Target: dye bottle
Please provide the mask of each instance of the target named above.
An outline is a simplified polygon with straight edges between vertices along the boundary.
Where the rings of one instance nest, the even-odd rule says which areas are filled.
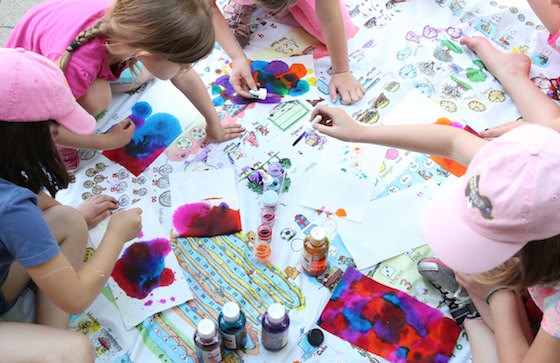
[[[281,163],[277,162],[270,162],[267,172],[272,178],[272,182],[266,187],[279,193],[282,192],[282,188],[285,175],[285,171]]]
[[[213,321],[209,319],[202,319],[198,324],[194,337],[194,341],[196,348],[197,356],[199,363],[220,363],[224,357],[224,352],[222,342],[222,337],[220,333],[217,329]]]
[[[246,321],[246,316],[240,309],[238,304],[234,302],[227,302],[223,307],[218,320],[219,329],[222,334],[225,348],[232,350],[243,349],[245,346],[247,338]]]
[[[271,249],[272,227],[267,224],[261,224],[257,229],[257,236],[254,244],[255,248],[255,256],[258,260],[262,262],[266,261],[270,258],[271,254]]]
[[[274,223],[275,219],[275,209],[278,203],[279,199],[278,193],[272,190],[268,190],[263,193],[261,199],[262,203],[261,214],[261,223],[270,225],[272,227]]]
[[[304,243],[302,266],[303,271],[307,274],[315,277],[321,275],[328,268],[328,260],[327,260],[329,248],[329,241],[326,235],[325,229],[317,226],[313,228],[305,238]]]
[[[282,349],[288,343],[288,337],[290,321],[288,314],[287,314],[283,305],[278,303],[272,303],[262,317],[262,328],[261,343],[266,349],[274,351]]]

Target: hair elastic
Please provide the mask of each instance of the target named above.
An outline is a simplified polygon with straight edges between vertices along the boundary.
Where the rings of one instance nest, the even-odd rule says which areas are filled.
[[[490,305],[490,304],[489,300],[492,295],[499,291],[504,290],[511,290],[511,288],[509,286],[501,285],[494,288],[488,292],[484,300],[486,303],[486,304]]]

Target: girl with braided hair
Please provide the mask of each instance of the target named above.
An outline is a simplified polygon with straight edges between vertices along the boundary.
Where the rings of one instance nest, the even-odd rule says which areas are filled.
[[[118,80],[122,72],[129,67],[137,77],[137,86],[153,77],[165,80],[169,79],[187,97],[206,119],[209,139],[216,141],[224,141],[238,136],[243,130],[239,124],[222,126],[204,85],[197,73],[190,66],[211,52],[214,46],[214,34],[210,6],[203,0],[49,0],[31,9],[18,23],[7,40],[5,47],[21,47],[38,53],[58,63],[65,75],[77,102],[91,114],[96,116],[109,105],[113,91],[123,91],[122,85],[111,85],[112,81]],[[124,120],[105,134],[77,136],[62,127],[56,140],[59,145],[96,150],[114,149],[126,145],[134,134],[134,125],[131,120]],[[79,159],[75,148],[67,162],[74,160],[75,168]],[[139,72],[135,65],[138,61],[143,65]]]
[[[219,117],[212,104],[205,86],[196,72],[190,69],[190,64],[199,60],[211,52],[214,46],[214,33],[209,5],[203,0],[48,0],[29,10],[17,24],[4,45],[8,48],[20,47],[42,55],[57,63],[63,71],[74,96],[79,104],[92,115],[97,115],[109,105],[114,91],[126,91],[121,84],[113,84],[128,67],[137,75],[137,83],[129,86],[136,87],[153,77],[171,80],[176,87],[183,92],[206,119],[208,137],[213,141],[223,141],[237,137],[243,130],[239,124],[221,125]],[[131,120],[126,119],[104,134],[76,135],[61,126],[55,140],[58,145],[59,152],[68,169],[74,169],[78,166],[79,156],[76,148],[107,150],[118,148],[128,144],[133,135],[135,127]],[[90,228],[110,215],[118,206],[115,198],[105,195],[98,195],[88,199],[77,208],[84,216]],[[58,204],[53,198],[42,198],[45,209]],[[144,65],[138,73],[135,65],[138,61]]]

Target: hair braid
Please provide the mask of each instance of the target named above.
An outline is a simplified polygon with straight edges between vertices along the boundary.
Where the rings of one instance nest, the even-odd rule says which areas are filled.
[[[63,55],[56,61],[63,72],[67,66],[71,56],[79,47],[93,39],[103,34],[107,34],[109,29],[109,25],[107,21],[103,20],[100,20],[88,28],[80,32],[76,37],[66,49]]]

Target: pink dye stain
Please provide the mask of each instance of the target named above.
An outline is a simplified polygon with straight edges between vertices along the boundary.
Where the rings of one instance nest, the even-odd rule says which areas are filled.
[[[162,304],[166,303],[166,299],[161,299],[158,301]]]
[[[149,300],[143,304],[146,306],[151,306],[153,304],[153,300]]]
[[[171,251],[171,247],[169,241],[163,238],[157,238],[150,241],[137,242],[128,247],[117,262],[111,276],[127,296],[138,299],[142,299],[149,295],[153,290],[159,287],[168,286],[175,281],[175,276],[172,270],[165,267],[165,258]]]
[[[175,229],[181,237],[202,237],[229,234],[241,231],[241,222],[239,210],[233,210],[225,203],[221,203],[217,206],[213,206],[208,203],[200,202],[196,203],[186,204],[181,206],[176,209],[173,215],[173,224]]]

